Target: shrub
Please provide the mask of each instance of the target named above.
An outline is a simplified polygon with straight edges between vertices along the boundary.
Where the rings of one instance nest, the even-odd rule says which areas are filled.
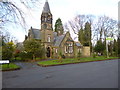
[[[105,49],[104,51],[103,54],[106,58],[107,57],[107,53]]]
[[[65,55],[63,53],[62,58],[65,59]]]
[[[30,59],[31,61],[32,57],[32,54],[30,53],[28,53],[24,51],[20,53],[19,54],[19,58],[20,56],[21,60],[26,60]]]
[[[93,54],[93,58],[97,58],[95,57],[97,56],[95,52]]]
[[[77,56],[78,60],[80,60],[81,54],[81,52],[79,51]]]

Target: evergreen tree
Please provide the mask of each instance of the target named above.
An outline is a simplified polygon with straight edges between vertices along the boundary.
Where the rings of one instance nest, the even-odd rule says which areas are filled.
[[[60,18],[58,18],[55,23],[55,32],[61,31],[59,32],[62,34],[63,34],[63,30],[64,31],[62,22]]]
[[[120,59],[120,45],[119,47],[120,43],[120,37],[118,37],[117,43],[118,51],[118,55]]]
[[[110,42],[108,45],[108,51],[110,56],[113,56],[113,49],[114,43],[115,42],[111,41]]]
[[[115,39],[114,41],[113,48],[114,55],[117,56],[118,56],[118,43]]]
[[[87,46],[91,46],[91,26],[89,22],[87,22],[85,23],[84,34],[84,41],[85,39],[84,45]]]
[[[106,50],[105,43],[100,40],[98,40],[97,43],[94,48],[94,51],[98,53],[104,54],[105,48]]]
[[[85,37],[84,32],[83,28],[82,27],[79,31],[78,35],[78,39],[83,46],[85,40],[84,39],[84,35]]]

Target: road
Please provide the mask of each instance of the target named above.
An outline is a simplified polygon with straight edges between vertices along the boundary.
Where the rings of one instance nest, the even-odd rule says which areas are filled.
[[[64,65],[60,66],[46,67],[42,67],[38,66],[34,63],[16,63],[18,64],[22,67],[21,70],[11,71],[3,72],[3,88],[118,88],[118,60],[108,60],[110,61],[105,61],[93,62],[76,64]]]

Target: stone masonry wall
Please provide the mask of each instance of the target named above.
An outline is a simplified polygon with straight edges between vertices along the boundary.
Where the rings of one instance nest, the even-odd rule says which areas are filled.
[[[90,47],[86,46],[84,46],[82,52],[82,56],[87,57],[91,56],[90,55]]]

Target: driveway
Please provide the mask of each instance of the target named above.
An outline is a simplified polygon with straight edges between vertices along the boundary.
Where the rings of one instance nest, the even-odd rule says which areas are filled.
[[[3,88],[118,88],[118,60],[108,60],[110,61],[105,61],[93,62],[76,64],[64,65],[60,66],[46,67],[41,67],[36,65],[36,63],[16,63],[22,67],[22,69],[21,70],[13,71],[3,72]]]

